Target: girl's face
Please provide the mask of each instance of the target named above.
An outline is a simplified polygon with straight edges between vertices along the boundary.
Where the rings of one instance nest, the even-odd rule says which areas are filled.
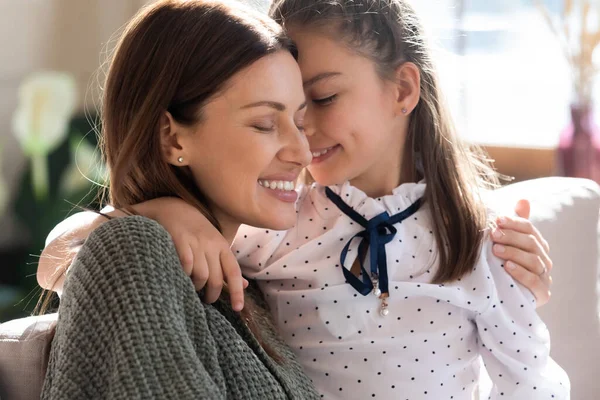
[[[297,45],[299,53],[299,63],[308,104],[305,127],[314,161],[307,168],[316,181],[323,185],[343,183],[348,180],[371,196],[378,196],[388,193],[399,184],[403,150],[409,118],[398,110],[404,107],[399,102],[399,85],[393,82],[381,79],[376,70],[376,65],[370,60],[351,51],[340,42],[335,41],[325,34],[308,30],[292,29],[289,33]]]
[[[198,126],[185,130],[180,127],[179,145],[183,150],[183,160],[188,165],[199,188],[208,198],[212,210],[223,227],[241,223],[274,229],[289,229],[296,221],[295,202],[297,198],[294,186],[300,172],[311,160],[308,144],[302,128],[306,101],[301,85],[301,76],[297,63],[288,51],[280,51],[262,58],[232,77],[226,84],[224,90],[203,107],[202,113],[203,117]],[[177,165],[176,157],[172,164]]]

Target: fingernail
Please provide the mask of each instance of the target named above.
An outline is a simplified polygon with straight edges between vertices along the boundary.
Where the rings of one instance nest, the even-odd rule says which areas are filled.
[[[506,217],[499,217],[498,219],[498,223],[501,224],[505,224],[507,221]]]
[[[242,310],[243,308],[243,303],[241,302],[236,302],[235,304],[234,302],[233,309],[234,311],[238,311],[238,312]]]
[[[514,270],[516,268],[516,264],[512,263],[514,262],[509,261],[506,263],[506,267],[510,270]]]
[[[495,245],[494,246],[494,250],[498,253],[504,253],[505,251],[505,247],[502,245],[497,244]]]
[[[502,237],[503,235],[502,231],[498,229],[495,229],[492,234],[494,238],[498,239]]]

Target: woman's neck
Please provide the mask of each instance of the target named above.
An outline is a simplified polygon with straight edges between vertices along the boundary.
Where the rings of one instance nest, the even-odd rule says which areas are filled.
[[[233,243],[235,237],[240,226],[240,224],[233,224],[221,223],[220,221],[221,229],[223,235],[230,245]]]
[[[228,216],[221,213],[215,212],[214,215],[220,227],[221,233],[230,245],[232,244],[241,224],[240,222],[232,220],[232,218]]]

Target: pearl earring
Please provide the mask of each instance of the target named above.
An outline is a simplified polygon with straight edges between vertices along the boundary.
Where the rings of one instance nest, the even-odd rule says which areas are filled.
[[[184,160],[183,157],[179,156],[181,157],[177,157],[179,158],[177,159],[179,163],[183,163]]]
[[[402,108],[401,112],[402,110],[402,113],[406,114],[407,113],[407,109],[406,108]]]

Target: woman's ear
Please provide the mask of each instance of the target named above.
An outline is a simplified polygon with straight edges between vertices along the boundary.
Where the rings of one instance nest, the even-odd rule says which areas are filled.
[[[169,112],[165,112],[161,117],[160,122],[160,137],[163,156],[166,162],[175,166],[185,166],[188,162],[184,148],[181,142],[182,137],[182,132],[179,132],[181,126],[175,122],[172,116]]]
[[[405,62],[396,69],[395,82],[396,80],[396,96],[397,106],[396,115],[409,115],[418,104],[420,97],[420,80],[421,80],[419,68],[412,62]]]

